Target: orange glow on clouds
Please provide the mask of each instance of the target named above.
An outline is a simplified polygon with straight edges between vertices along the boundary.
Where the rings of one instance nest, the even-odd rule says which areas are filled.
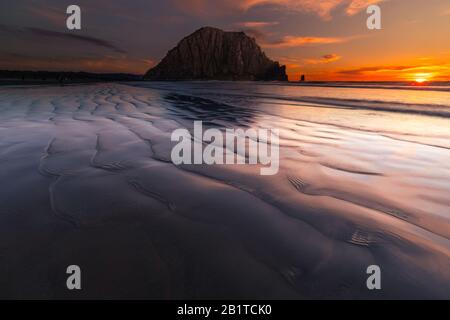
[[[350,38],[326,37],[306,37],[284,36],[281,40],[274,42],[262,43],[262,46],[266,48],[284,48],[297,47],[309,45],[326,44],[333,44],[346,42],[350,40]]]

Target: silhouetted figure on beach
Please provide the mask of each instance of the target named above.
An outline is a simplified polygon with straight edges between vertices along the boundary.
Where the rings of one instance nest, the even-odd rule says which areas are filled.
[[[305,82],[306,80],[305,75],[301,75],[300,82]]]

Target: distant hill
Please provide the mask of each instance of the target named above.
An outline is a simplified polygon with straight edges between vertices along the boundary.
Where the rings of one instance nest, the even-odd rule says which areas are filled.
[[[287,81],[286,68],[278,63],[269,59],[264,53],[253,38],[249,37],[243,32],[226,32],[217,28],[205,27],[198,30],[180,41],[176,47],[169,51],[159,64],[147,72],[144,78],[151,80],[246,80]]]
[[[133,81],[142,80],[142,75],[125,74],[117,73],[103,74],[83,72],[66,72],[44,71],[20,71],[0,70],[0,83],[7,83],[18,84],[22,83],[27,84],[39,83],[37,84],[54,83],[75,83],[94,82],[117,81]]]

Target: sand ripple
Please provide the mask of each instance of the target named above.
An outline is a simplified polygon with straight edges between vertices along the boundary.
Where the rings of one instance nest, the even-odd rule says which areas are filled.
[[[85,289],[76,297],[99,298],[450,298],[450,150],[447,144],[450,133],[447,119],[380,112],[370,116],[365,111],[334,109],[299,104],[275,105],[266,96],[246,94],[245,88],[236,88],[239,97],[210,90],[197,95],[171,87],[143,88],[117,84],[103,84],[62,87],[0,88],[0,272],[0,298],[67,298],[73,296],[63,288],[66,265],[79,264],[85,272]],[[281,129],[281,170],[277,176],[260,176],[258,166],[174,166],[170,160],[172,130],[181,127],[192,128],[192,120],[204,120],[204,125],[221,129],[228,127]],[[382,292],[370,292],[365,287],[366,267],[378,263],[382,271]],[[405,122],[433,127],[433,132],[406,131],[392,124]]]

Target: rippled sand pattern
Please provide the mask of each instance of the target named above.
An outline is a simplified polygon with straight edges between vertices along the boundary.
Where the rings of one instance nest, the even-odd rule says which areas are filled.
[[[239,96],[240,104],[228,96],[197,96],[165,89],[142,88],[116,84],[103,84],[67,87],[0,88],[0,298],[343,298],[450,298],[450,168],[449,131],[435,133],[437,127],[448,128],[448,120],[417,116],[396,115],[398,121],[430,123],[430,131],[419,134],[400,132],[378,123],[358,125],[353,122],[351,112],[361,117],[385,118],[385,123],[396,122],[389,113],[334,109],[275,104],[271,99]],[[281,133],[281,160],[279,173],[274,176],[259,176],[259,167],[246,165],[174,166],[170,160],[172,130],[182,127],[192,128],[192,120],[203,120],[205,126],[220,128],[279,128]],[[76,292],[66,290],[66,267],[72,264],[81,266],[83,290]],[[382,291],[369,291],[366,287],[366,268],[374,263],[382,269]]]

